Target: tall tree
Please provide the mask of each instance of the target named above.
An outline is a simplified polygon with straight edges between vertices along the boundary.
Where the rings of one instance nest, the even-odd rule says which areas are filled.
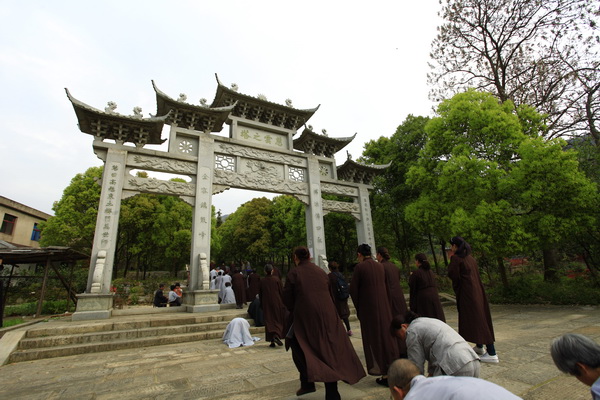
[[[444,0],[440,15],[444,20],[432,44],[430,81],[432,98],[439,101],[461,91],[472,88],[491,92],[502,101],[512,100],[516,105],[527,104],[548,115],[547,137],[584,132],[594,135],[597,131],[598,103],[598,52],[600,45],[597,28],[599,13],[596,0]]]
[[[439,116],[434,118],[426,125],[427,141],[416,166],[411,168],[408,174],[409,183],[422,189],[419,198],[407,207],[408,219],[443,237],[459,234],[468,238],[478,250],[497,262],[503,283],[508,284],[502,258],[526,249],[537,248],[545,251],[556,247],[558,238],[567,236],[589,225],[592,220],[590,216],[595,199],[595,186],[579,171],[574,152],[563,151],[563,141],[542,141],[541,136],[545,128],[542,117],[528,106],[515,107],[511,101],[501,103],[491,94],[469,90],[441,103],[438,109]],[[545,256],[548,280],[555,265],[550,258],[551,254],[546,251]]]
[[[371,195],[371,203],[373,207],[373,218],[377,243],[386,245],[400,260],[407,271],[415,253],[423,246],[423,238],[427,231],[410,223],[405,217],[405,207],[417,198],[420,189],[406,184],[406,175],[410,167],[416,164],[418,156],[424,145],[426,136],[424,128],[430,118],[418,116],[408,115],[390,138],[383,137],[365,144],[362,160],[368,163],[381,164],[393,163],[385,171],[383,175],[376,178],[373,183],[374,189]]]
[[[101,189],[99,183],[102,177],[103,167],[91,167],[85,173],[76,175],[64,190],[61,199],[53,204],[54,217],[41,224],[42,235],[40,241],[42,247],[54,245],[67,246],[86,254],[91,254]]]

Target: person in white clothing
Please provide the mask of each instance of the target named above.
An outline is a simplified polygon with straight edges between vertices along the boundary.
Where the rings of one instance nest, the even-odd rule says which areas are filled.
[[[388,371],[388,383],[392,399],[399,400],[433,399],[438,400],[509,400],[522,399],[504,388],[491,382],[482,379],[471,377],[440,376],[427,378],[421,374],[417,366],[411,361],[407,359],[398,359],[392,363]]]
[[[250,346],[254,344],[254,340],[255,342],[261,339],[257,337],[252,337],[249,330],[250,326],[247,320],[243,318],[234,318],[227,326],[223,336],[223,342],[228,345],[229,348],[233,348],[243,346]]]
[[[234,293],[230,282],[226,282],[225,284],[225,288],[223,293],[223,297],[221,303],[222,304],[235,304],[236,302],[235,294]]]

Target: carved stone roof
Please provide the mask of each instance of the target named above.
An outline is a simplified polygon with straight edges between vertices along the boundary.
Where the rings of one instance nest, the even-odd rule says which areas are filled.
[[[294,149],[302,151],[306,153],[332,158],[336,153],[350,143],[355,138],[356,132],[352,137],[335,138],[315,133],[310,127],[306,127],[299,138],[293,140],[293,145]]]
[[[112,104],[112,110],[109,106],[104,112],[80,101],[71,96],[70,92],[65,88],[67,96],[73,105],[78,121],[78,125],[81,132],[89,134],[101,139],[112,139],[120,143],[130,142],[140,147],[146,144],[162,144],[166,139],[161,139],[161,135],[163,127],[168,115],[157,117],[153,117],[144,119],[141,115],[141,110],[137,110],[137,115],[131,116],[127,116],[114,112],[116,105]]]
[[[164,115],[170,112],[169,116],[166,123],[170,125],[185,127],[185,128],[204,132],[220,132],[229,115],[235,107],[235,103],[224,107],[213,108],[206,106],[189,104],[184,101],[173,99],[157,88],[156,84],[152,81],[153,87],[156,93],[157,107],[157,115]]]
[[[390,163],[383,165],[367,165],[353,161],[349,155],[346,161],[343,165],[337,167],[337,173],[338,179],[356,183],[371,184],[374,177],[380,174],[392,164]]]
[[[232,115],[238,117],[256,121],[274,126],[292,130],[296,130],[306,123],[311,116],[318,110],[319,106],[313,109],[303,110],[271,102],[260,98],[242,94],[223,85],[216,76],[218,84],[216,95],[211,107],[224,107],[234,105]]]

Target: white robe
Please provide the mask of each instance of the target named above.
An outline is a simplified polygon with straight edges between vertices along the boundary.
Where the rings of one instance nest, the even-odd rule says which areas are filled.
[[[242,346],[250,346],[254,344],[254,340],[255,342],[261,339],[257,337],[252,337],[249,330],[250,326],[247,320],[243,318],[234,318],[227,326],[225,332],[223,336],[223,342],[228,345],[229,348],[234,348]]]
[[[223,295],[223,297],[221,303],[222,304],[235,304],[236,302],[235,295],[231,286],[224,288]]]

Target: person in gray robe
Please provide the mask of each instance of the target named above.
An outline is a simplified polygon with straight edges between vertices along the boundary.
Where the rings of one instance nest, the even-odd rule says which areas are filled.
[[[395,316],[390,327],[392,334],[406,341],[408,353],[408,358],[416,364],[422,374],[424,374],[424,365],[427,360],[429,376],[445,375],[479,377],[480,371],[480,364],[478,356],[467,342],[451,327],[438,319],[418,316],[410,310],[403,316]]]

